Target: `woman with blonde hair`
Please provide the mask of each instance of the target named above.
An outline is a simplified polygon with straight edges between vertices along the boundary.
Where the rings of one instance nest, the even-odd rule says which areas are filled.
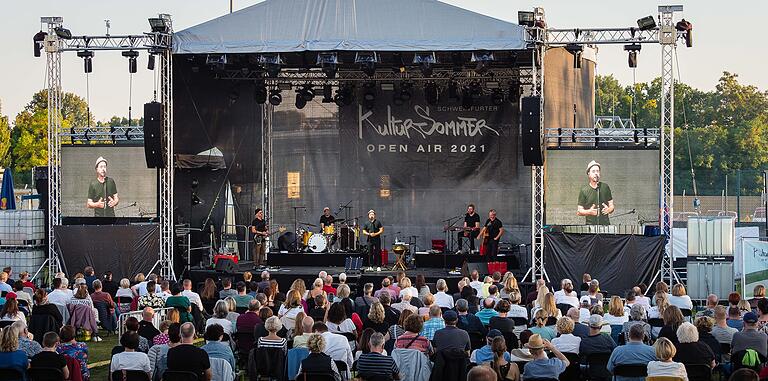
[[[309,351],[309,355],[305,359],[301,361],[297,371],[297,380],[304,379],[311,379],[308,374],[330,373],[334,380],[340,380],[342,379],[335,362],[332,358],[325,354],[326,345],[324,337],[320,334],[314,333],[307,339],[307,347]]]
[[[505,380],[518,381],[520,380],[520,373],[517,364],[510,362],[505,359],[505,355],[508,355],[507,348],[504,337],[500,336],[494,338],[491,344],[491,349],[493,353],[493,359],[491,363],[491,367],[496,374],[497,380],[501,381]]]
[[[18,348],[19,344],[19,334],[18,329],[11,324],[0,331],[0,362],[3,368],[10,368],[18,370],[21,374],[25,374],[26,370],[28,367],[28,359],[26,353]]]
[[[303,299],[304,297],[305,299],[307,290],[305,281],[300,278],[296,278],[292,283],[290,287],[290,290],[295,290],[299,292],[302,297]]]
[[[387,333],[389,326],[385,321],[385,311],[383,305],[379,302],[374,302],[371,306],[368,315],[364,320],[363,324],[363,328],[371,328],[375,331],[383,334]]]
[[[418,290],[412,286],[411,280],[407,276],[403,276],[398,284],[400,291],[399,296],[402,300],[403,295],[407,293],[411,295],[411,297],[418,297]]]
[[[625,315],[624,310],[624,304],[619,296],[615,295],[611,297],[609,304],[609,309],[608,314],[604,316],[603,320],[610,325],[622,325],[629,321],[628,316]]]
[[[531,327],[530,330],[533,334],[539,334],[543,338],[547,340],[551,340],[556,337],[556,333],[553,328],[546,326],[546,324],[548,317],[547,313],[544,309],[540,309],[535,313],[534,318],[534,322],[535,326]]]
[[[669,307],[668,296],[669,295],[662,291],[657,291],[654,296],[654,306],[649,309],[648,314],[648,319],[657,319],[662,318],[664,311]]]
[[[313,283],[312,288],[307,294],[306,300],[307,302],[307,308],[309,312],[315,307],[315,299],[318,295],[322,295],[327,299],[327,293],[323,290],[324,282],[322,278],[316,278]]]
[[[674,362],[673,359],[677,351],[674,344],[667,338],[661,337],[656,341],[654,345],[656,356],[659,361],[652,361],[647,364],[647,377],[676,377],[686,381],[688,380],[687,373],[685,367],[682,363]]]
[[[671,305],[665,309],[662,315],[664,325],[661,329],[658,336],[661,337],[666,337],[676,345],[680,343],[677,336],[677,330],[682,323],[684,322],[684,318],[681,311],[678,307]]]
[[[541,310],[545,311],[547,317],[552,317],[558,319],[562,316],[562,312],[557,308],[555,300],[554,294],[548,292],[544,294],[542,303],[539,308],[534,308],[532,311],[532,315],[535,316],[538,311]],[[544,289],[543,287],[539,290]]]
[[[518,290],[519,294],[519,286],[517,281],[512,272],[506,272],[502,280],[502,288],[500,292],[500,297],[505,299],[509,299],[511,294],[514,290]]]
[[[125,297],[129,297],[133,299],[134,295],[130,287],[130,280],[126,278],[122,278],[120,282],[119,283],[119,287],[120,287],[117,291],[115,295],[116,298]]]
[[[429,314],[429,309],[430,307],[435,301],[434,295],[431,293],[427,293],[422,299],[424,306],[419,308],[418,311],[419,316],[428,316]]]
[[[278,315],[284,327],[294,327],[296,322],[296,317],[299,312],[304,312],[301,302],[301,296],[298,290],[291,290],[288,294],[284,303],[280,307],[278,311]]]
[[[539,287],[537,291],[537,296],[534,302],[533,309],[541,308],[541,307],[544,303],[544,299],[547,293],[549,293],[549,289],[548,289],[545,284],[544,286]],[[532,311],[532,317],[535,312],[536,311]]]
[[[575,327],[575,322],[570,317],[566,316],[558,320],[556,327],[559,336],[553,339],[552,343],[559,351],[564,352],[575,353],[578,355],[581,341],[581,337],[573,335],[573,331]]]
[[[674,305],[681,309],[692,310],[693,307],[691,299],[686,293],[685,285],[678,283],[672,287],[672,294],[669,298],[670,305]]]

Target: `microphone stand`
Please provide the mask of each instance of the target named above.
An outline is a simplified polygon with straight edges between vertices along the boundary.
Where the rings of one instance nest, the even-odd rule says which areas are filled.
[[[294,246],[297,253],[299,251],[298,240],[299,239],[298,234],[298,225],[297,210],[299,209],[303,209],[305,210],[308,209],[304,206],[292,206],[294,213]]]
[[[454,226],[460,219],[462,216],[461,214],[441,221],[442,222],[447,223],[445,230],[446,240],[446,247],[443,251],[443,270],[446,271],[447,269],[447,251],[452,251],[453,246],[452,242],[454,238],[451,230]]]

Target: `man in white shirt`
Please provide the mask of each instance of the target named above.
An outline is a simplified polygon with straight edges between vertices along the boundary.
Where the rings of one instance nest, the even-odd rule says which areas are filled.
[[[391,307],[397,310],[401,313],[405,310],[411,310],[414,314],[418,314],[418,308],[410,304],[412,297],[410,293],[404,293],[401,302],[391,304]]]
[[[573,307],[579,307],[579,298],[577,293],[573,289],[573,285],[571,279],[563,279],[561,282],[561,289],[554,293],[555,299],[555,304],[567,304]]]
[[[477,270],[473,270],[470,275],[471,277],[471,281],[469,282],[469,286],[476,290],[476,295],[482,295],[483,282],[479,280],[480,275],[479,274]]]
[[[172,296],[172,293],[170,291],[170,285],[168,281],[167,280],[163,280],[160,285],[160,287],[161,291],[157,294],[165,301],[169,298],[168,297]]]
[[[155,289],[155,294],[160,294],[162,291],[160,286],[157,281],[157,274],[150,274],[145,281],[139,283],[133,287],[134,291],[141,297],[146,296],[147,292],[147,283],[150,281],[155,281],[156,284]]]
[[[73,295],[72,290],[67,289],[68,283],[68,278],[55,278],[53,281],[53,291],[48,294],[48,299],[49,303],[66,306],[68,302],[72,299]]]
[[[335,361],[342,361],[346,363],[348,369],[351,369],[353,361],[353,356],[349,342],[345,336],[329,332],[326,324],[322,322],[316,322],[313,326],[313,333],[318,333],[322,335],[326,343],[324,353],[330,357]]]
[[[646,310],[650,309],[651,305],[651,301],[649,297],[645,296],[641,287],[640,286],[636,286],[632,288],[635,293],[635,303],[638,304],[643,305],[646,309]]]
[[[121,338],[121,344],[123,344],[124,352],[116,354],[111,358],[110,372],[113,372],[123,370],[137,370],[146,372],[150,380],[152,371],[147,354],[142,352],[137,351],[139,344],[139,334],[132,332],[124,334]]]
[[[181,294],[185,296],[189,299],[191,303],[193,303],[197,305],[200,311],[204,310],[201,299],[198,293],[192,291],[192,281],[186,278],[183,282],[184,289]]]
[[[436,283],[437,292],[434,296],[435,300],[435,304],[442,308],[446,308],[451,309],[454,307],[454,301],[452,295],[447,294],[447,282],[443,279],[439,279]]]

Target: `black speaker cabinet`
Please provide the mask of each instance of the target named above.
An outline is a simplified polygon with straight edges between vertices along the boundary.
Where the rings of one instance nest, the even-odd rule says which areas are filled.
[[[539,166],[543,165],[543,157],[540,126],[540,97],[523,97],[521,103],[521,120],[523,160],[525,166]]]
[[[144,104],[144,144],[146,163],[148,168],[165,168],[165,162],[162,155],[163,151],[162,124],[163,126],[163,104],[156,102],[152,102]]]

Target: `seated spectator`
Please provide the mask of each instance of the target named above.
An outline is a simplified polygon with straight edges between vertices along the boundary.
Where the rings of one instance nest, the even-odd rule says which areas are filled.
[[[624,315],[629,316],[631,308],[636,304],[637,304],[636,299],[636,295],[635,291],[631,290],[626,293],[625,297],[624,306]]]
[[[300,312],[304,312],[304,308],[301,303],[302,297],[298,290],[293,290],[289,291],[285,302],[280,307],[278,312],[282,325],[286,327],[294,327],[296,315]]]
[[[209,355],[204,350],[194,345],[195,335],[195,329],[193,323],[185,323],[180,326],[181,343],[173,347],[168,349],[167,360],[167,370],[176,371],[187,371],[195,373],[200,381],[210,381],[212,378]]]
[[[152,375],[151,373],[152,369],[150,366],[149,359],[146,353],[136,351],[139,344],[139,334],[132,332],[125,332],[120,339],[120,343],[123,347],[125,351],[113,355],[110,364],[110,373],[125,370],[133,370],[144,371],[151,380]]]
[[[734,328],[728,326],[726,322],[726,307],[722,306],[717,306],[714,310],[714,325],[712,329],[711,333],[719,343],[724,344],[731,344],[731,341],[734,335],[738,330]]]
[[[315,322],[312,317],[304,315],[304,316],[301,320],[297,320],[297,328],[294,329],[293,336],[293,348],[307,347],[307,341],[309,337],[312,333],[312,328]]]
[[[441,309],[438,305],[434,304],[430,307],[429,319],[423,324],[422,332],[421,330],[420,335],[426,336],[428,340],[432,340],[436,331],[445,328],[445,322],[442,317],[442,313]]]
[[[728,381],[759,381],[760,377],[757,372],[749,368],[740,368],[732,373]]]
[[[652,330],[650,325],[644,321],[646,316],[646,311],[644,306],[639,304],[635,303],[631,308],[629,312],[629,321],[623,324],[622,332],[621,333],[624,337],[625,341],[629,341],[628,337],[630,328],[635,325],[640,325],[646,333],[644,340],[644,342],[649,343],[651,339],[651,334]]]
[[[26,271],[24,271],[19,274],[19,281],[21,281],[23,285],[23,287],[27,287],[31,288],[33,292],[37,289],[33,282],[31,282],[30,277],[30,273]]]
[[[573,334],[578,337],[583,338],[589,336],[589,329],[588,325],[586,325],[580,322],[581,314],[579,308],[572,307],[574,308],[569,309],[566,316],[570,317],[574,324]]]
[[[579,350],[579,353],[582,358],[586,358],[588,355],[596,353],[611,353],[616,346],[616,344],[610,336],[608,335],[601,334],[601,330],[604,323],[601,316],[597,315],[592,315],[589,321],[590,335],[581,339]]]
[[[719,300],[718,296],[714,294],[711,294],[707,296],[705,309],[697,314],[697,316],[704,316],[712,318],[714,317],[715,308],[718,304]]]
[[[0,273],[0,291],[5,292],[12,292],[12,287],[8,282],[10,278],[9,277],[9,272],[3,271],[1,272]]]
[[[678,307],[680,309],[685,309],[692,310],[693,308],[692,302],[690,297],[686,293],[685,286],[680,283],[676,283],[672,288],[672,293],[669,299],[670,305]]]
[[[325,323],[317,322],[313,325],[312,332],[314,333],[322,335],[325,343],[325,348],[323,352],[329,356],[335,361],[341,361],[347,364],[347,369],[351,369],[353,361],[353,356],[350,344],[346,337],[329,332]]]
[[[103,273],[101,282],[102,284],[103,291],[111,296],[114,301],[117,291],[120,287],[118,283],[113,280],[113,274],[110,270]]]
[[[493,349],[492,345],[495,338],[500,337],[503,339],[503,334],[499,331],[494,329],[490,329],[486,335],[486,345],[478,349],[472,351],[470,355],[470,363],[475,364],[482,364],[487,363],[493,361],[494,355]],[[508,351],[504,355],[504,360],[510,361],[510,357]]]
[[[383,293],[379,296],[379,300],[385,312],[385,316],[384,320],[389,326],[397,324],[399,318],[400,312],[397,310],[391,307],[391,302],[392,300],[389,294]]]
[[[40,288],[35,291],[34,298],[35,306],[33,307],[31,315],[33,316],[38,316],[45,315],[50,316],[54,319],[57,329],[63,325],[63,318],[57,306],[49,302],[47,296],[48,294],[45,289]]]
[[[512,299],[511,296],[513,290],[517,290],[519,295],[519,285],[517,280],[512,272],[506,272],[501,282],[500,295],[501,299]]]
[[[107,314],[115,314],[115,304],[113,299],[111,295],[103,290],[103,283],[99,280],[94,280],[92,284],[94,291],[90,296],[94,304],[95,305],[99,303],[104,303],[107,308]]]
[[[410,310],[404,310],[399,317],[398,323],[389,327],[385,336],[385,342],[391,339],[395,339],[402,335],[405,331],[404,324],[405,320],[410,316],[415,314]]]
[[[563,279],[561,282],[561,289],[554,293],[555,301],[556,304],[567,304],[573,307],[579,307],[579,297],[577,293],[573,290],[573,285],[571,279]]]
[[[553,340],[556,336],[555,330],[551,327],[545,325],[549,316],[545,309],[539,309],[534,316],[534,324],[536,325],[530,328],[531,332],[541,335],[545,340]]]
[[[237,331],[236,330],[237,319],[238,319],[240,315],[237,311],[236,313],[237,307],[235,300],[231,297],[228,297],[223,300],[226,304],[228,312],[227,313],[226,319],[231,322],[233,332]]]
[[[731,353],[734,354],[749,349],[753,349],[761,355],[765,357],[768,351],[768,336],[763,332],[757,330],[757,314],[750,312],[743,317],[744,327],[742,331],[734,333],[731,343]]]
[[[508,355],[506,343],[503,337],[497,337],[492,340],[491,347],[493,354],[493,358],[490,364],[496,375],[496,380],[505,380],[520,381],[520,376],[519,369],[516,364],[505,358]]]
[[[579,317],[578,322],[587,323],[591,314],[590,310],[592,306],[589,296],[585,295],[580,298]]]
[[[33,304],[32,295],[31,295],[23,290],[25,286],[21,280],[14,282],[12,287],[18,301],[24,301],[28,307],[25,312],[25,314],[28,314],[29,310]]]
[[[476,333],[485,334],[486,330],[479,318],[473,314],[469,313],[468,308],[468,304],[467,300],[463,299],[456,300],[455,306],[458,313],[458,318],[457,327],[469,333]]]
[[[206,328],[212,324],[216,324],[220,325],[223,329],[225,334],[231,337],[233,330],[233,326],[232,322],[227,319],[227,314],[229,313],[229,309],[226,302],[224,300],[220,300],[215,303],[214,309],[214,315],[206,321]]]
[[[248,304],[253,298],[253,296],[247,294],[247,290],[246,283],[241,281],[236,284],[237,292],[236,290],[236,295],[232,296],[236,304],[236,308],[247,308]],[[268,304],[270,300],[274,302],[274,295],[271,295],[272,298],[268,298]]]
[[[307,346],[309,350],[309,356],[303,360],[299,366],[297,374],[297,379],[300,379],[302,373],[311,374],[318,374],[331,375],[337,381],[341,381],[342,379],[335,362],[330,356],[325,353],[326,347],[325,339],[321,334],[313,333],[309,338],[307,342]]]
[[[584,273],[582,277],[582,283],[580,286],[580,292],[584,292],[588,291],[592,279],[590,274],[586,273]]]
[[[662,318],[663,313],[665,309],[669,306],[668,298],[668,294],[662,291],[657,291],[654,295],[654,306],[648,310],[648,315],[649,319]]]
[[[722,351],[720,343],[717,340],[711,333],[714,323],[714,319],[706,316],[700,316],[695,319],[694,324],[698,332],[698,342],[702,343],[708,346],[714,355],[714,360],[719,360],[722,355]]]
[[[452,310],[448,310],[442,315],[445,323],[445,327],[436,331],[433,336],[433,341],[436,351],[452,349],[465,350],[468,355],[471,348],[471,344],[469,336],[467,332],[457,327],[458,316],[456,312]]]
[[[3,368],[10,368],[19,370],[23,375],[28,367],[28,358],[26,353],[19,348],[19,331],[13,324],[0,330],[0,366]],[[7,274],[3,271],[2,274]]]
[[[525,304],[530,307],[537,306],[536,300],[539,299],[539,296],[541,288],[547,288],[546,281],[543,279],[538,279],[535,284],[535,286],[532,291],[527,294],[525,300]]]
[[[379,296],[383,293],[389,293],[391,298],[395,298],[399,295],[399,290],[396,294],[394,290],[391,286],[391,281],[389,277],[384,277],[382,280],[381,284],[381,288],[375,291],[373,295],[374,297],[379,298]]]
[[[230,278],[225,278],[221,280],[222,290],[218,291],[218,299],[224,299],[228,297],[233,297],[237,295],[238,294],[236,290],[232,289],[232,279]],[[202,293],[201,296],[202,298]]]
[[[453,299],[451,295],[447,294],[448,288],[446,281],[443,279],[437,279],[436,285],[437,293],[434,295],[435,299],[435,304],[442,308],[446,308],[451,309],[454,307],[454,303]]]
[[[552,345],[561,352],[565,352],[578,354],[580,348],[581,338],[573,334],[574,326],[574,322],[571,318],[566,316],[558,320],[556,327],[559,336],[551,340]]]
[[[308,312],[308,315],[317,321],[324,321],[326,320],[325,316],[328,308],[326,299],[325,294],[319,294],[314,297],[314,301],[313,305]]]
[[[27,357],[31,359],[34,355],[38,354],[42,349],[41,345],[37,342],[29,338],[32,337],[31,336],[27,328],[26,320],[17,320],[10,326],[14,328],[18,334],[18,349],[24,352]]]
[[[676,334],[677,330],[684,320],[684,318],[680,310],[677,306],[671,305],[665,309],[662,315],[664,325],[661,329],[659,333],[659,337],[665,337],[669,339],[675,345],[679,344],[679,342]]]
[[[150,348],[156,345],[168,344],[170,341],[168,331],[172,322],[168,320],[165,320],[160,323],[159,328],[159,334],[153,337],[152,344]]]
[[[491,364],[485,364],[472,367],[467,374],[467,381],[494,381],[498,380],[498,376],[494,370],[489,366]]]
[[[0,320],[9,321],[26,321],[24,314],[19,308],[18,300],[16,298],[16,294],[12,291],[5,295],[6,301],[0,310]]]
[[[356,346],[356,350],[354,354],[354,361],[357,361],[361,355],[365,354],[370,352],[370,340],[371,336],[378,333],[369,328],[363,331],[359,338]],[[386,350],[383,350],[383,354],[387,355]],[[386,342],[386,337],[384,337],[384,338]]]
[[[538,307],[533,308],[531,312],[532,316],[536,316],[536,312],[540,310],[544,310],[547,317],[553,317],[558,319],[562,316],[562,312],[557,308],[554,295],[549,292],[543,293],[543,298],[538,298],[542,300],[536,300],[542,303]]]
[[[406,277],[402,277],[398,285],[400,288],[399,299],[403,299],[404,295],[408,294],[412,297],[418,297],[418,290],[414,287],[412,285],[410,278]]]
[[[323,285],[322,289],[326,292],[326,294],[336,295],[337,293],[337,289],[332,286],[333,280],[333,276],[329,274],[327,274],[323,280]]]
[[[489,324],[491,317],[498,315],[498,312],[494,309],[496,301],[492,298],[484,298],[483,301],[483,308],[476,313],[475,316],[478,317],[481,322],[486,326]]]
[[[613,373],[615,368],[622,365],[645,365],[652,361],[656,361],[656,356],[654,348],[644,343],[646,332],[644,328],[640,325],[634,325],[629,328],[628,336],[629,338],[626,345],[616,347],[611,354],[606,367],[609,372]],[[633,379],[618,376],[614,376],[616,381],[628,381]],[[636,306],[643,308],[640,304]]]
[[[115,293],[115,298],[126,297],[134,299],[134,295],[133,292],[130,287],[131,286],[130,281],[130,280],[126,278],[122,278],[119,284],[119,288]]]
[[[68,290],[68,282],[67,278],[55,278],[53,281],[53,285],[51,293],[48,294],[48,298],[49,302],[57,305],[66,306],[72,298],[73,294],[72,290]]]
[[[88,360],[88,346],[84,343],[75,341],[76,331],[74,327],[70,325],[64,325],[59,332],[60,342],[57,348],[57,352],[60,354],[66,355],[79,362],[81,370],[81,375],[84,381],[90,379],[90,373],[87,366]]]
[[[357,361],[357,366],[358,374],[363,378],[371,378],[376,377],[391,378],[396,381],[400,379],[399,369],[391,356],[387,356],[384,350],[384,337],[379,333],[372,333],[368,342],[369,351],[362,353]]]
[[[124,325],[126,330],[132,332],[136,332],[137,334],[140,327],[139,320],[132,316],[126,319]],[[139,335],[139,345],[138,350],[141,352],[147,353],[149,349],[149,341],[145,338]]]
[[[373,287],[374,287],[372,283],[366,283],[363,287],[363,295],[356,298],[354,303],[357,308],[368,308],[375,302],[379,300],[372,295],[373,291]]]
[[[148,356],[153,375],[153,380],[159,381],[167,368],[167,358],[168,350],[180,344],[181,343],[180,328],[180,323],[171,323],[167,328],[168,342],[165,344],[157,344],[152,346],[147,354]]]
[[[188,297],[184,296],[182,293],[182,287],[179,283],[175,283],[171,289],[172,296],[168,297],[166,300],[166,307],[174,307],[179,313],[179,323],[191,322],[195,321],[191,313],[191,303]]]
[[[211,324],[206,327],[204,338],[207,343],[200,348],[208,353],[209,358],[219,358],[225,360],[229,363],[233,370],[236,369],[234,354],[231,347],[228,342],[222,342],[224,335],[224,331],[222,326],[218,324]]]
[[[645,292],[647,291],[647,286],[643,283],[641,283],[636,286],[632,288],[635,294],[635,299],[636,303],[641,305],[648,309],[651,307],[651,302],[649,297],[645,296]]]
[[[328,311],[326,324],[330,332],[337,333],[351,333],[357,335],[355,324],[352,321],[346,314],[344,306],[340,303],[332,303]]]
[[[236,331],[239,332],[253,333],[256,326],[263,323],[260,318],[258,312],[261,307],[261,303],[256,299],[254,299],[249,302],[248,309],[244,314],[240,314],[236,322]]]
[[[262,348],[278,348],[287,353],[287,340],[283,337],[278,336],[277,334],[283,327],[281,320],[275,316],[271,316],[264,322],[264,327],[268,333],[267,336],[259,337],[257,343],[257,347]]]
[[[754,287],[753,292],[753,298],[752,298],[748,300],[752,309],[756,309],[758,301],[766,298],[766,288],[763,284],[759,284]]]
[[[744,324],[740,311],[738,307],[733,306],[728,308],[728,317],[726,323],[729,327],[739,330],[743,330]]]
[[[411,304],[412,297],[410,292],[406,291],[401,297],[401,302],[392,304],[391,307],[395,309],[401,313],[405,310],[409,310],[414,313],[418,313],[418,308]],[[414,287],[409,287],[412,288]]]
[[[262,271],[262,272],[260,276],[260,281],[256,284],[258,284],[258,292],[263,293],[268,287],[269,289],[270,274],[267,270]]]
[[[197,305],[198,310],[203,311],[204,309],[202,302],[200,298],[200,295],[192,290],[192,283],[190,279],[184,279],[182,283],[183,290],[181,294],[189,299],[190,303]]]
[[[668,339],[664,337],[660,337],[654,344],[655,354],[658,361],[650,361],[647,366],[647,377],[677,377],[687,381],[687,373],[684,365],[678,362],[674,362],[673,359],[677,352],[677,351],[673,343]]]
[[[757,311],[753,311],[758,314],[758,321],[757,328],[759,331],[768,332],[768,299],[764,300],[758,302]],[[743,299],[739,304],[748,304]],[[742,314],[744,314],[749,311],[743,312],[742,310]]]
[[[154,309],[159,309],[165,307],[165,300],[155,292],[156,288],[155,281],[151,280],[147,282],[147,290],[144,295],[139,297],[138,304],[138,309],[143,309],[146,307],[150,307]]]
[[[368,315],[363,322],[363,328],[371,328],[375,331],[380,333],[385,334],[390,326],[385,320],[385,313],[383,305],[377,301],[371,305]]]
[[[609,303],[609,309],[608,314],[604,316],[604,321],[609,325],[624,325],[624,323],[628,322],[628,316],[625,315],[623,302],[619,296],[613,295]]]
[[[516,332],[516,326],[514,320],[508,316],[511,306],[508,300],[499,300],[496,304],[494,308],[497,312],[497,316],[490,317],[488,329],[497,329],[503,333],[507,337]],[[517,348],[517,342],[513,343],[504,343],[513,348]]]
[[[434,295],[428,292],[425,296],[421,298],[422,302],[423,302],[423,306],[418,308],[418,315],[425,317],[428,317],[429,313],[429,310],[430,306],[434,304],[435,300]]]
[[[155,314],[153,309],[150,307],[145,307],[142,312],[142,321],[139,322],[139,327],[137,331],[140,337],[146,339],[149,346],[150,346],[156,336],[160,334],[160,331],[154,326],[153,319]],[[147,294],[149,296],[149,290]]]
[[[202,302],[204,311],[209,314],[213,314],[213,309],[217,301],[221,299],[219,297],[220,293],[217,288],[215,281],[211,278],[206,278],[203,286],[199,293],[201,301]],[[231,281],[226,278],[222,282],[223,284],[226,280],[230,285],[230,291],[232,291],[232,294],[237,294],[231,288]]]
[[[590,286],[586,296],[588,297],[592,306],[596,305],[603,309],[603,295],[604,294],[600,293],[599,282],[597,279],[592,279],[590,282]]]
[[[535,334],[530,337],[527,345],[534,359],[525,364],[523,375],[523,379],[539,378],[548,379],[558,379],[559,376],[570,364],[569,360],[556,348],[548,341],[543,339],[540,335]],[[555,358],[548,358],[545,349],[549,350],[554,354]]]
[[[519,317],[523,318],[528,319],[528,310],[520,303],[522,302],[521,297],[520,290],[514,289],[509,292],[510,310],[507,316],[510,317]]]
[[[405,320],[404,325],[406,332],[397,338],[395,342],[395,348],[416,349],[426,354],[428,357],[432,355],[433,351],[432,344],[428,338],[419,334],[422,330],[423,326],[423,321],[421,317],[416,315],[411,315]]]
[[[49,368],[60,369],[65,380],[70,379],[65,357],[57,352],[57,347],[59,343],[59,335],[55,332],[47,332],[43,337],[42,344],[42,350],[30,360],[30,368],[36,369],[39,368]]]

